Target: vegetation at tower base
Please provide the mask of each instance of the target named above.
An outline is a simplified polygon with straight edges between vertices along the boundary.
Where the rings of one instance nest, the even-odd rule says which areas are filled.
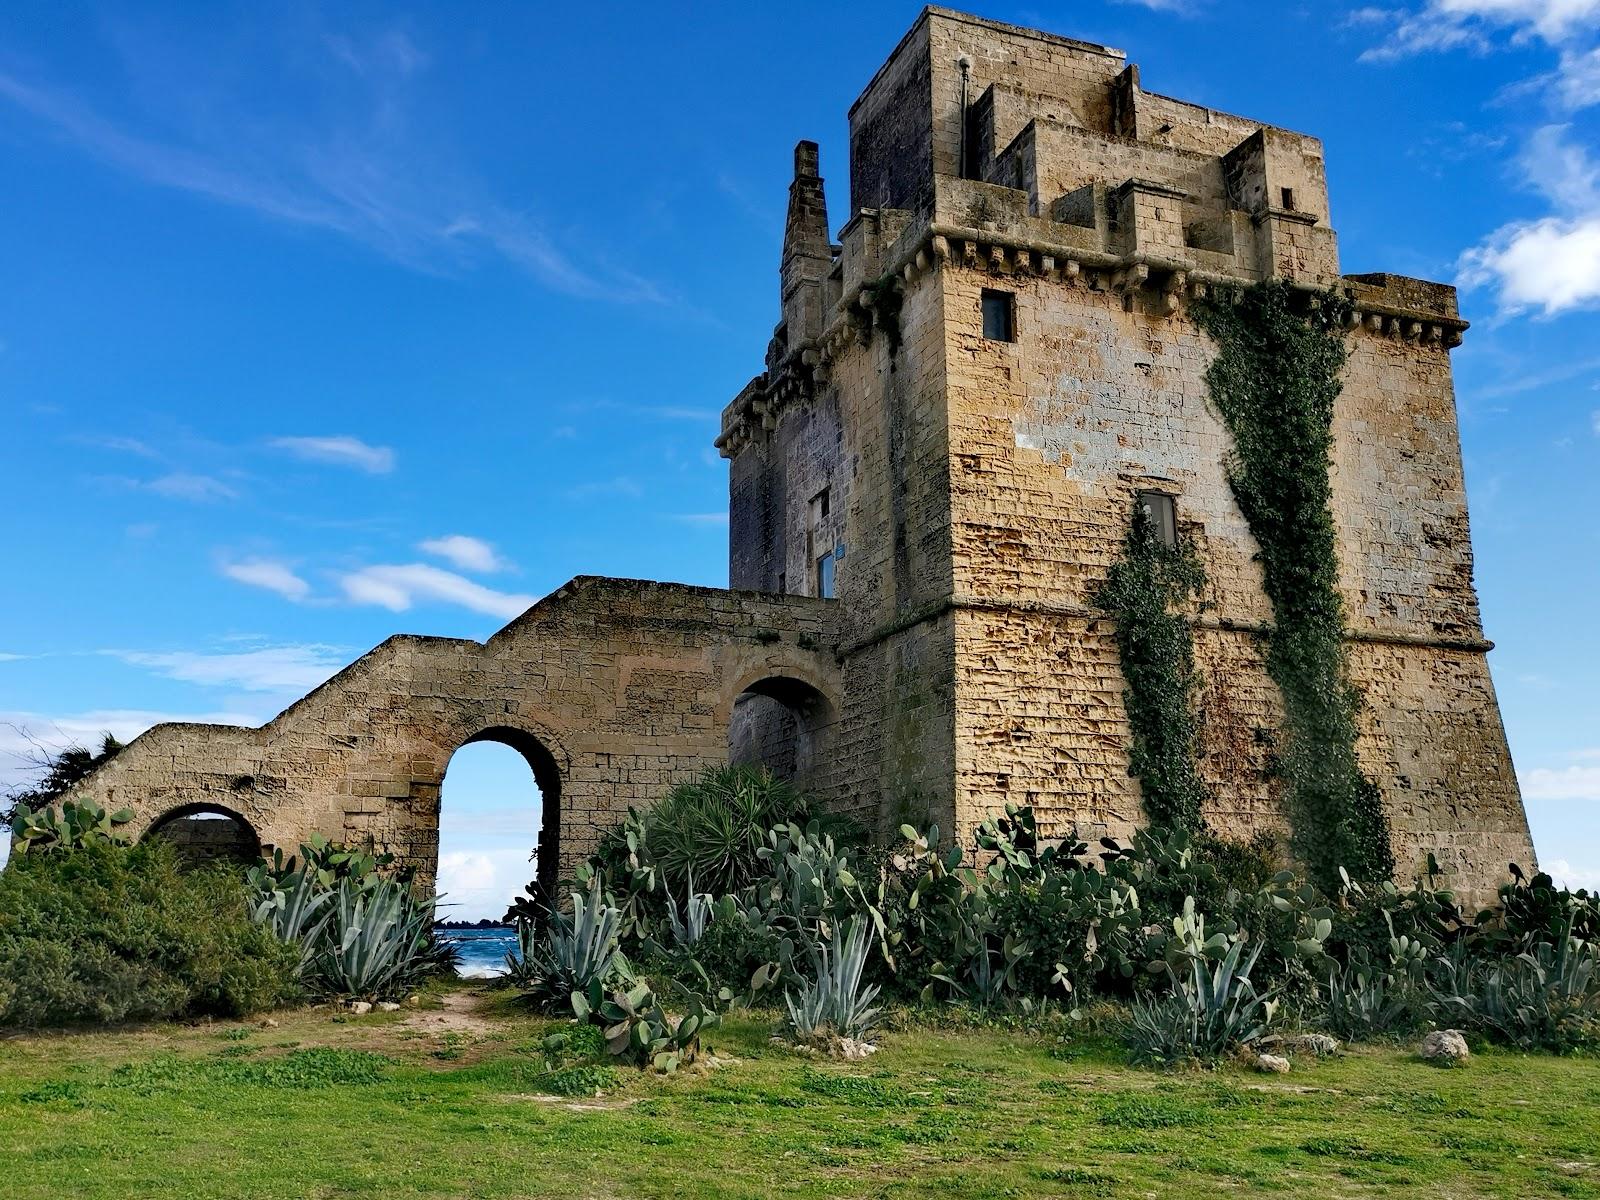
[[[1266,665],[1284,700],[1285,726],[1278,764],[1289,792],[1295,849],[1322,888],[1333,890],[1341,867],[1360,879],[1389,879],[1395,867],[1388,826],[1376,786],[1360,770],[1355,747],[1360,695],[1348,678],[1330,480],[1333,410],[1347,353],[1343,333],[1350,302],[1331,292],[1309,297],[1282,280],[1221,292],[1192,306],[1195,317],[1217,346],[1206,377],[1209,394],[1232,435],[1235,449],[1226,467],[1230,486],[1258,544],[1266,594],[1275,612]]]
[[[1205,573],[1190,540],[1182,537],[1175,549],[1162,542],[1144,505],[1135,501],[1123,559],[1116,563],[1095,597],[1098,606],[1114,616],[1121,667],[1126,682],[1125,705],[1131,729],[1130,772],[1139,778],[1144,809],[1151,825],[1199,833],[1207,790],[1196,769],[1196,726],[1190,703],[1196,680],[1191,626],[1183,611],[1204,587]]]

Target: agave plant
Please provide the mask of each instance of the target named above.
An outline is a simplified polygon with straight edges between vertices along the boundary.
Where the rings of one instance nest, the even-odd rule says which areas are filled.
[[[368,887],[348,878],[335,890],[324,936],[318,939],[310,968],[317,984],[334,995],[355,998],[376,998],[403,993],[433,965],[430,951],[434,903],[413,898],[406,884],[385,878]]]
[[[870,1006],[880,990],[876,985],[862,986],[862,973],[873,939],[872,926],[865,919],[857,918],[849,922],[842,931],[841,941],[832,947],[823,943],[815,953],[816,979],[805,981],[798,993],[786,992],[787,1030],[796,1039],[809,1040],[830,1034],[859,1040],[877,1023],[881,1010]]]
[[[714,897],[708,893],[694,893],[691,877],[690,889],[686,897],[684,910],[681,916],[676,903],[669,890],[666,897],[668,922],[675,944],[682,947],[692,947],[697,944],[712,920],[715,909]]]
[[[1336,966],[1330,971],[1324,996],[1323,1019],[1331,1031],[1348,1041],[1358,1041],[1410,1029],[1416,1025],[1420,1016],[1417,989],[1406,971],[1386,971],[1372,963],[1354,962],[1342,969]]]
[[[247,871],[246,884],[250,896],[251,912],[256,923],[268,926],[280,941],[300,944],[302,949],[300,972],[303,977],[316,951],[329,916],[324,910],[333,902],[334,892],[320,884],[313,872],[303,868],[279,877],[264,865],[256,865]]]
[[[507,971],[512,983],[544,1007],[564,1007],[574,993],[587,993],[594,981],[604,985],[618,968],[621,958],[618,948],[619,910],[606,901],[597,876],[591,883],[587,895],[572,893],[572,916],[556,913],[542,932],[531,921],[518,921],[518,955],[507,955]]]
[[[1126,1038],[1137,1059],[1168,1063],[1198,1059],[1206,1062],[1264,1035],[1275,1014],[1276,1002],[1258,993],[1249,977],[1259,953],[1259,945],[1244,956],[1245,942],[1236,940],[1215,964],[1200,956],[1189,960],[1187,977],[1168,966],[1174,987],[1158,998],[1137,1000],[1133,1006]]]
[[[1529,938],[1521,954],[1485,963],[1472,963],[1445,973],[1447,986],[1434,992],[1438,1011],[1489,1033],[1498,1040],[1524,1049],[1570,1049],[1578,1046],[1600,1044],[1600,947],[1571,935],[1572,918],[1556,943]]]

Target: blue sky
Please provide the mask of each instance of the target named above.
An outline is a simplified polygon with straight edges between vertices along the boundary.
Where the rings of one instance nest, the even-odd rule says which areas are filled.
[[[579,572],[726,583],[726,469],[711,448],[720,407],[758,368],[777,313],[776,264],[793,142],[820,139],[835,226],[846,220],[846,108],[919,11],[914,3],[622,5],[92,5],[16,0],[0,9],[0,412],[0,532],[0,760],[24,747],[14,725],[49,743],[174,717],[257,722],[393,631],[484,638],[521,606]],[[1454,355],[1481,593],[1497,683],[1542,860],[1575,882],[1600,883],[1600,577],[1600,0],[1428,0],[1393,8],[1149,2],[985,7],[982,14],[1123,47],[1141,65],[1145,87],[1322,136],[1345,271],[1384,270],[1458,282],[1472,329]],[[494,911],[523,880],[536,814],[531,778],[508,751],[477,747],[456,759],[446,785],[444,882],[470,916]]]

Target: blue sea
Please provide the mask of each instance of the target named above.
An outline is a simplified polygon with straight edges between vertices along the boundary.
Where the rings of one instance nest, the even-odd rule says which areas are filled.
[[[505,974],[505,957],[517,949],[517,937],[514,929],[506,925],[484,928],[443,928],[436,930],[440,939],[458,946],[461,956],[459,972],[463,978],[484,978]]]

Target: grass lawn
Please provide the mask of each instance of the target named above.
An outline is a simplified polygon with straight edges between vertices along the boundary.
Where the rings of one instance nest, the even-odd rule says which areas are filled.
[[[520,1014],[503,994],[462,986],[400,1013],[341,1018],[324,1009],[278,1014],[275,1028],[253,1022],[25,1037],[0,1041],[0,1193],[13,1200],[71,1197],[673,1197],[677,1200],[755,1196],[1289,1196],[1600,1197],[1600,1061],[1481,1052],[1465,1070],[1433,1069],[1398,1049],[1362,1049],[1325,1062],[1297,1061],[1290,1076],[1264,1076],[1230,1067],[1211,1072],[1162,1073],[1128,1066],[1113,1045],[997,1030],[890,1032],[865,1064],[815,1060],[770,1043],[771,1021],[740,1016],[710,1035],[717,1061],[662,1078],[626,1069],[607,1075],[549,1075],[539,1040],[559,1025]]]

